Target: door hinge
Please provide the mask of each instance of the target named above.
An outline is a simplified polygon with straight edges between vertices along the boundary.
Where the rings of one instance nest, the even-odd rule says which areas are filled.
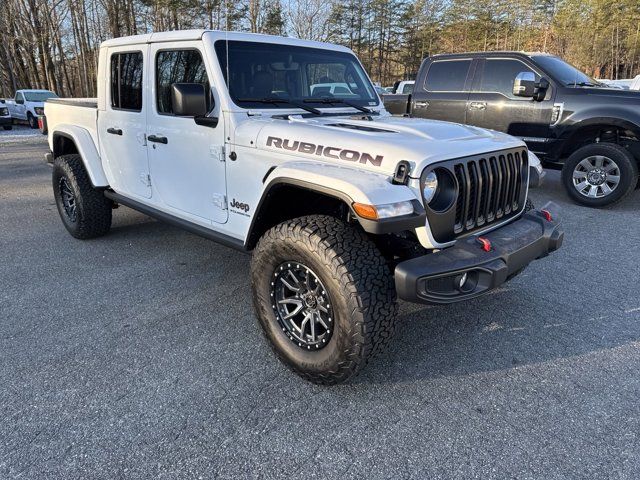
[[[220,194],[214,194],[213,197],[213,204],[218,208],[222,210],[227,210],[227,199],[226,195]]]
[[[151,178],[150,174],[142,173],[140,175],[140,179],[143,184],[148,187],[151,187]]]
[[[220,162],[225,162],[226,160],[226,150],[224,146],[217,146],[214,145],[210,146],[210,152],[211,156],[215,158],[217,157]]]

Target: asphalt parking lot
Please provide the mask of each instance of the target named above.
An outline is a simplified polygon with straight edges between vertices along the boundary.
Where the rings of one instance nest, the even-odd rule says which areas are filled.
[[[122,208],[115,211],[113,229],[107,237],[85,242],[71,239],[59,220],[50,186],[50,168],[41,161],[46,148],[41,136],[0,138],[0,478],[116,479],[121,478],[485,478],[640,478],[640,216],[640,191],[614,209],[592,210],[572,204],[562,190],[557,172],[549,173],[545,187],[531,192],[538,207],[550,199],[562,206],[566,238],[562,250],[530,266],[522,275],[490,296],[447,308],[401,304],[401,326],[392,347],[349,384],[330,388],[310,385],[291,373],[274,358],[252,313],[248,280],[249,257]]]

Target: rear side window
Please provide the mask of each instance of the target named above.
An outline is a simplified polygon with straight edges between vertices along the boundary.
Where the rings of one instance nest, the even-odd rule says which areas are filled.
[[[206,92],[211,92],[210,84],[203,59],[199,51],[195,50],[174,50],[170,51],[162,51],[157,54],[156,61],[157,108],[159,113],[164,114],[173,115],[171,96],[171,88],[174,83],[198,83],[204,85]],[[208,97],[208,110],[210,110],[212,105],[211,93]]]
[[[482,92],[495,92],[500,93],[508,97],[513,97],[513,84],[516,77],[520,72],[534,72],[537,81],[541,78],[526,65],[520,61],[509,59],[486,59],[484,63],[479,90]]]
[[[426,81],[426,89],[433,92],[444,91],[464,91],[465,84],[468,72],[471,64],[471,59],[459,60],[437,61],[431,64],[428,71]]]
[[[128,53],[119,53],[111,55],[111,108],[135,111],[141,111],[142,105],[143,52],[130,52]]]

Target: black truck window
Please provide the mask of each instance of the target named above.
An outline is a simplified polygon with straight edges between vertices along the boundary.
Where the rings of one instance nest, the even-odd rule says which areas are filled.
[[[189,50],[178,50],[162,51],[157,54],[156,63],[157,107],[159,113],[173,115],[171,96],[171,86],[175,83],[198,83],[204,85],[206,91],[211,93],[211,88],[202,56],[198,50],[191,49]],[[210,110],[212,102],[209,94],[207,109]]]
[[[536,81],[540,79],[539,75],[526,65],[518,60],[508,59],[497,59],[487,58],[484,63],[479,90],[482,92],[494,92],[502,94],[508,97],[513,97],[513,84],[516,77],[520,72],[533,72],[536,76]]]
[[[131,52],[127,53],[116,53],[111,56],[111,106],[115,109],[129,110],[139,112],[142,108],[142,90],[143,68],[143,56],[142,52]]]
[[[425,83],[426,90],[435,92],[442,91],[454,91],[452,92],[464,91],[465,84],[471,61],[470,59],[465,59],[461,60],[450,60],[434,61],[429,67]]]

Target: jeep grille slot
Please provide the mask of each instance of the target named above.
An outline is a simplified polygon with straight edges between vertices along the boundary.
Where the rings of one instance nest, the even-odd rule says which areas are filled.
[[[506,220],[519,214],[523,209],[526,197],[528,177],[528,158],[526,149],[518,148],[444,162],[436,166],[449,170],[457,180],[458,188],[456,200],[448,212],[436,212],[427,207],[427,216],[435,239],[443,243],[488,227],[493,223]]]
[[[456,211],[454,233],[459,234],[466,231],[472,231],[487,224],[519,211],[523,201],[520,197],[523,190],[522,184],[527,175],[523,175],[524,167],[524,155],[517,151],[512,153],[499,154],[488,158],[478,158],[454,165],[454,171],[459,187]]]

